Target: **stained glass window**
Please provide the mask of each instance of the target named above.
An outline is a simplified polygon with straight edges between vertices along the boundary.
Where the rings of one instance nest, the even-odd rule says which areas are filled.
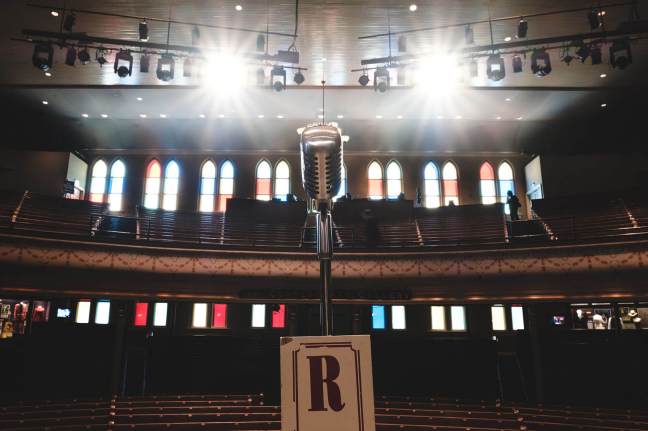
[[[402,191],[402,172],[401,167],[396,161],[392,161],[388,163],[386,170],[387,176],[387,197],[390,199],[394,199],[398,197]]]
[[[102,160],[98,160],[94,165],[92,171],[91,177],[90,192],[90,201],[100,203],[104,202],[104,196],[106,188],[107,167],[106,163]]]
[[[162,208],[165,210],[174,211],[177,207],[177,201],[179,186],[179,178],[180,174],[178,165],[176,161],[170,161],[167,165],[165,171]]]
[[[492,204],[497,201],[497,197],[495,187],[495,176],[493,168],[488,162],[484,162],[481,166],[480,171],[480,190],[482,202],[484,204]]]
[[[375,199],[373,200],[383,199],[383,171],[381,165],[376,161],[372,161],[368,168],[368,195],[369,199]]]
[[[443,192],[444,200],[444,205],[448,206],[451,202],[455,205],[459,205],[458,175],[456,167],[453,162],[446,162],[442,169]]]
[[[201,171],[200,188],[200,193],[199,208],[201,212],[212,212],[214,209],[214,202],[216,175],[216,167],[213,161],[208,160],[203,163]]]
[[[144,207],[151,209],[157,209],[159,206],[159,199],[161,180],[161,164],[156,160],[152,160],[149,164],[146,173],[145,190]]]
[[[218,211],[225,212],[227,200],[233,197],[234,181],[234,166],[232,162],[226,159],[221,165],[220,170],[219,187],[218,191],[219,195],[218,206]]]
[[[290,170],[289,166],[287,162],[282,160],[277,164],[275,169],[274,190],[274,197],[279,199],[283,201],[287,201],[287,196],[290,192]]]
[[[502,162],[498,169],[498,180],[500,201],[505,204],[507,200],[507,192],[510,191],[515,195],[515,188],[514,184],[513,171],[511,165],[507,162]],[[505,210],[508,215],[510,213],[509,209],[507,205],[505,205]]]
[[[424,169],[424,204],[426,208],[438,208],[441,204],[441,198],[439,176],[438,167],[432,162],[428,162]]]
[[[266,160],[262,160],[257,164],[256,175],[256,199],[259,200],[269,201],[272,195],[271,188],[271,168],[270,163]]]

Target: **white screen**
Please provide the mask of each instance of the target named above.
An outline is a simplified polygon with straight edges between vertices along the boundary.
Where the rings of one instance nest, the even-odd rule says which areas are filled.
[[[96,303],[95,324],[108,324],[110,319],[110,301],[100,301]]]
[[[445,316],[445,306],[431,306],[431,329],[434,331],[446,331]]]
[[[491,306],[492,324],[492,329],[496,331],[502,331],[506,330],[506,324],[505,311],[504,307],[500,305],[500,306]]]
[[[207,325],[207,303],[195,303],[193,307],[193,319],[192,326],[198,328],[205,328]]]
[[[454,331],[465,331],[466,329],[465,311],[464,306],[451,306],[451,329]]]
[[[76,320],[75,318],[76,323],[80,323],[85,324],[89,322],[90,312],[90,305],[91,305],[90,301],[79,301],[77,305],[76,316]]]
[[[257,328],[261,328],[265,327],[265,304],[252,304],[252,327]]]
[[[159,327],[166,326],[168,305],[167,303],[155,303],[154,310],[154,318],[153,325]]]
[[[392,308],[392,329],[406,329],[405,307],[401,305],[393,305]]]
[[[511,306],[512,328],[514,330],[525,330],[524,321],[524,315],[522,306]]]

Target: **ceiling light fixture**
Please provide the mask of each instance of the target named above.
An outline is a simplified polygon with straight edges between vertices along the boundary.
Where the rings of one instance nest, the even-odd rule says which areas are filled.
[[[369,82],[369,78],[366,69],[360,77],[359,76],[358,82],[362,87],[367,86]]]
[[[159,118],[167,118],[167,115],[162,113],[158,115],[161,117]]]
[[[578,48],[575,52],[576,57],[578,57],[581,61],[583,63],[590,57],[591,51],[590,47],[586,44],[581,42],[581,43]]]
[[[86,65],[91,62],[91,57],[89,51],[86,49],[88,48],[84,48],[78,52],[78,58],[82,65]]]
[[[377,119],[383,119],[383,116],[379,114],[374,117]]]
[[[514,55],[512,58],[512,68],[514,73],[519,73],[523,71],[523,63],[522,58],[518,55]]]
[[[47,71],[43,74],[47,77],[51,77],[52,75],[52,73],[48,71]]]
[[[628,67],[632,62],[632,54],[631,49],[629,43],[625,40],[615,40],[609,50],[610,62],[613,68],[618,68],[622,70]]]
[[[390,79],[389,70],[385,67],[380,67],[375,70],[374,75],[374,82],[373,80],[374,87],[374,91],[378,91],[382,93],[386,92],[390,85]]]
[[[32,57],[32,62],[34,66],[44,71],[48,70],[52,67],[53,63],[53,49],[51,45],[47,44],[38,44],[34,46],[34,51]]]
[[[397,119],[403,119],[403,115],[397,115]]]
[[[599,16],[598,12],[594,9],[593,9],[588,13],[587,17],[590,25],[590,27],[593,31],[601,26],[601,19],[600,21]]]
[[[81,115],[83,118],[87,118],[90,116],[86,113],[82,113]]]
[[[509,36],[508,36],[504,38],[504,41],[507,42],[511,41],[513,39]]]
[[[143,98],[141,97],[137,97],[136,100],[139,101],[143,101]]]
[[[225,114],[219,114],[218,117],[222,119],[223,118],[225,118]]]
[[[109,61],[104,57],[106,53],[105,49],[97,49],[95,53],[95,58],[101,67]]]
[[[73,47],[68,47],[67,52],[66,50],[65,64],[69,66],[74,66],[76,62],[77,58],[77,50]]]
[[[57,17],[59,16],[59,12],[55,10],[52,10],[50,13],[52,16]]]
[[[238,4],[235,6],[235,10],[238,11],[242,11],[243,9],[242,5]]]
[[[108,115],[106,114],[101,114],[101,118],[108,118]]]
[[[506,98],[505,99],[506,102],[510,102],[513,100],[509,97],[508,97]]]
[[[543,77],[551,73],[552,69],[550,58],[549,54],[543,49],[541,50],[534,50],[531,57],[531,70],[536,76]]]
[[[279,114],[278,116],[277,114],[277,119],[282,119],[285,117],[283,115]]]
[[[493,54],[488,57],[487,62],[487,77],[492,81],[499,81],[503,79],[506,75],[505,70],[504,59],[500,56],[496,54]]]
[[[297,85],[301,85],[305,80],[305,78],[300,69],[294,75],[293,80]]]
[[[145,119],[143,118],[147,118],[147,115],[145,114],[139,114],[139,117]]]
[[[418,8],[417,4],[413,3],[411,5],[410,3],[409,10],[411,12],[415,12]]]
[[[114,71],[120,78],[124,78],[132,75],[133,57],[129,51],[125,50],[121,50],[115,55],[114,67]]]
[[[518,120],[518,121],[523,119],[523,117],[521,116],[517,117],[516,120]]]
[[[344,117],[344,115],[340,114],[338,114],[337,117],[337,119],[343,119]]]
[[[271,73],[271,87],[277,92],[283,91],[286,87],[286,72],[283,66],[273,66]]]
[[[494,119],[499,120],[503,119],[502,118],[501,116],[498,116]]]
[[[147,21],[145,19],[141,21],[140,21],[138,29],[139,31],[139,40],[145,42],[149,40],[148,25]]]
[[[173,80],[174,78],[175,61],[172,56],[167,54],[163,54],[158,60],[156,72],[157,77],[159,80],[167,82]]]
[[[48,105],[49,102],[46,100],[42,100],[42,104],[44,105]]]
[[[528,22],[522,17],[521,17],[518,23],[517,38],[525,38],[527,37],[528,29]]]
[[[602,103],[600,106],[602,107],[600,108],[606,108],[607,106],[607,104],[606,103]]]
[[[264,118],[264,114],[259,114],[257,117],[257,118],[262,119]]]
[[[591,48],[591,53],[590,53],[592,64],[593,65],[597,65],[602,63],[602,50],[600,46],[598,45],[593,45]]]
[[[607,74],[603,73],[604,74],[600,74],[600,78],[606,78],[607,76]]]
[[[204,119],[205,118],[205,114],[200,114],[199,117]]]
[[[149,72],[150,64],[150,56],[146,55],[147,54],[142,54],[140,57],[140,73],[147,73]]]

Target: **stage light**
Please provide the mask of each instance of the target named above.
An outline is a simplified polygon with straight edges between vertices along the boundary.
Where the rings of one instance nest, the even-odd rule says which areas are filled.
[[[59,16],[59,12],[55,10],[53,10],[49,13],[54,17],[58,17]]]
[[[140,41],[144,41],[145,42],[149,40],[148,29],[148,25],[146,20],[145,19],[139,22],[139,37]]]
[[[466,45],[470,45],[474,44],[474,32],[471,26],[469,24],[465,29],[464,36]]]
[[[523,71],[523,63],[522,58],[518,55],[514,55],[512,59],[512,68],[514,73],[519,73]]]
[[[576,51],[575,50],[575,55],[580,59],[583,64],[589,57],[591,53],[591,50],[589,46],[583,43],[582,42]]]
[[[91,62],[91,57],[89,52],[86,47],[82,49],[82,50],[78,52],[78,58],[82,65],[86,65]]]
[[[256,84],[260,86],[264,85],[265,83],[265,71],[263,67],[261,67],[257,69],[256,74]]]
[[[630,46],[628,42],[624,40],[615,40],[609,50],[610,62],[613,68],[618,68],[622,70],[632,63],[632,54]]]
[[[520,38],[526,38],[528,30],[528,22],[522,18],[521,18],[518,24],[517,37]]]
[[[549,54],[544,50],[534,50],[531,57],[531,69],[533,73],[537,76],[542,77],[547,75],[551,73],[552,69],[550,58]]]
[[[299,69],[294,75],[293,79],[294,81],[297,85],[301,85],[305,80],[305,78],[301,71]]]
[[[121,78],[132,75],[133,57],[128,50],[121,50],[115,55],[114,68],[114,72]]]
[[[264,35],[261,34],[257,36],[256,43],[256,50],[259,52],[265,52],[265,39]]]
[[[386,92],[390,85],[390,79],[389,70],[385,67],[380,67],[375,70],[374,75],[374,82],[373,80],[374,87],[374,91],[379,91],[382,93]]]
[[[434,95],[451,92],[455,87],[460,75],[456,57],[452,55],[437,55],[424,58],[418,64],[416,80],[416,85],[421,87],[427,93]]]
[[[238,4],[235,6],[235,10],[240,12],[240,11],[244,10],[243,9],[242,5]]]
[[[109,62],[108,61],[105,57],[105,52],[107,52],[103,49],[97,49],[95,55],[96,60],[99,64],[101,68],[105,63]]]
[[[239,91],[244,85],[249,77],[247,68],[241,58],[231,54],[224,53],[216,55],[208,55],[202,65],[202,69],[201,78],[203,86],[212,91],[215,96],[222,97],[228,97],[233,95]]]
[[[398,51],[402,53],[408,52],[407,51],[407,39],[405,35],[401,35],[398,39]]]
[[[44,71],[48,70],[52,67],[53,61],[53,49],[51,45],[47,44],[39,44],[34,46],[34,50],[32,58],[32,62],[34,66]]]
[[[195,46],[199,44],[200,40],[200,30],[198,26],[194,26],[192,30],[192,46]]]
[[[500,81],[506,76],[505,69],[504,59],[500,56],[496,54],[493,54],[488,57],[487,62],[487,77],[492,81]]]
[[[63,27],[66,31],[71,32],[72,32],[74,26],[76,22],[76,16],[74,13],[70,13],[72,14],[67,15],[64,20]]]
[[[156,72],[157,78],[161,80],[166,82],[170,81],[174,79],[175,61],[172,56],[167,54],[163,54],[158,60]]]
[[[562,56],[562,60],[568,67],[574,59],[574,57],[567,51],[563,57]]]
[[[68,47],[66,54],[65,60],[65,64],[69,66],[74,66],[76,62],[77,58],[77,52],[75,48],[73,47]]]
[[[417,9],[418,8],[416,4],[412,3],[411,5],[410,3],[409,10],[411,12],[415,12]]]
[[[183,64],[183,76],[186,77],[191,77],[192,75],[192,62],[191,58],[186,58]]]
[[[271,86],[275,91],[279,92],[283,91],[286,87],[286,72],[283,66],[273,66],[271,73]]]
[[[587,16],[590,26],[590,27],[593,31],[601,26],[601,21],[600,21],[598,12],[595,10],[591,10],[588,14]]]
[[[591,48],[591,57],[592,65],[597,65],[602,63],[602,51],[600,46],[598,45],[593,45]]]
[[[364,87],[364,86],[368,85],[369,81],[369,78],[366,72],[366,71],[359,77],[358,81],[360,85]]]
[[[472,59],[468,64],[469,74],[471,78],[477,78],[478,76],[478,62],[474,59]]]
[[[47,77],[51,77],[52,75],[52,73],[48,71],[47,71],[43,74]]]
[[[147,54],[142,54],[140,57],[140,73],[147,73],[149,72],[150,62],[150,56],[146,55]]]

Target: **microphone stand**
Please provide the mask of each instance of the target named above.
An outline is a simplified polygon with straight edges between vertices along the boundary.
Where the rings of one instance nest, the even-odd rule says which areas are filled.
[[[322,335],[332,335],[332,317],[331,294],[330,288],[331,280],[331,263],[333,252],[333,243],[332,220],[330,209],[328,204],[323,203],[316,214],[317,234],[316,238],[317,242],[317,256],[320,263],[320,277],[321,287],[320,310],[320,318]]]

